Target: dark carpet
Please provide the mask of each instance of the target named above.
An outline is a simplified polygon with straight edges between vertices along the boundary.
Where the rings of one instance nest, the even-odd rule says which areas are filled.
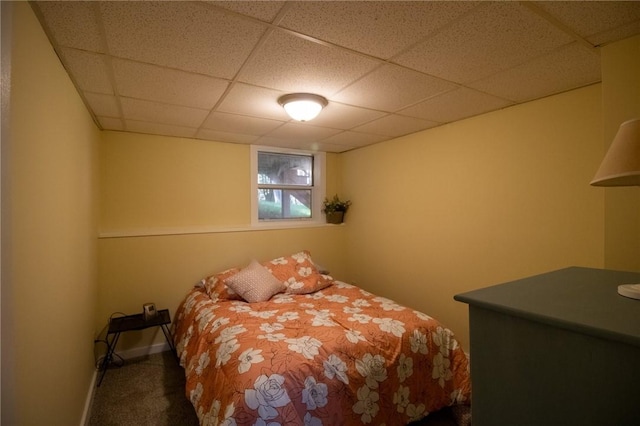
[[[168,351],[139,358],[128,360],[120,367],[113,366],[108,369],[100,387],[96,388],[90,419],[89,426],[198,426],[198,420],[194,410],[184,393],[185,380],[184,372],[171,352]],[[431,414],[428,418],[409,426],[457,426],[458,423],[468,425],[470,421],[468,409],[447,409]]]

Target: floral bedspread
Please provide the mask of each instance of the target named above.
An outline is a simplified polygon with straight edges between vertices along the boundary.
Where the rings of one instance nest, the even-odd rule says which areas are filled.
[[[357,287],[337,281],[325,289],[306,295],[278,294],[267,302],[249,303],[236,300],[213,300],[201,289],[195,288],[189,292],[177,311],[174,327],[174,339],[186,377],[186,394],[193,404],[202,425],[256,425],[261,426],[292,425],[402,425],[419,419],[446,406],[470,403],[471,384],[467,357],[450,331],[429,316],[367,292]]]

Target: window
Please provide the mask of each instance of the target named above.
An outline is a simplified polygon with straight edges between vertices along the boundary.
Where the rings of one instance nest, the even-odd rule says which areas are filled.
[[[279,221],[319,221],[320,215],[321,201],[324,196],[324,167],[325,157],[324,153],[315,153],[303,151],[278,149],[268,147],[252,146],[252,224]]]

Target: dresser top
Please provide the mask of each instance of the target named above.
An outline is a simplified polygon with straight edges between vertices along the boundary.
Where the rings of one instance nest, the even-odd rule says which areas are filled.
[[[536,321],[590,335],[640,346],[640,301],[620,296],[617,292],[617,286],[623,284],[640,284],[640,273],[576,267],[563,269],[473,291],[454,296],[455,300],[474,306]]]

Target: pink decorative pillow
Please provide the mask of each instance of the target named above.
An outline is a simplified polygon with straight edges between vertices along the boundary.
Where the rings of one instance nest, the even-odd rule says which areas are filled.
[[[287,257],[281,257],[262,264],[279,280],[285,284],[286,288],[285,293],[294,294],[306,294],[314,292],[327,287],[333,283],[333,279],[329,276],[320,274],[312,260],[309,252],[305,250]]]
[[[241,300],[242,298],[225,284],[226,279],[238,273],[241,269],[237,268],[231,268],[219,273],[209,276],[202,280],[206,293],[212,298],[227,300]]]
[[[273,276],[268,270],[254,259],[250,264],[239,272],[226,279],[225,283],[245,300],[250,303],[266,301],[276,294],[285,290],[284,284]]]

